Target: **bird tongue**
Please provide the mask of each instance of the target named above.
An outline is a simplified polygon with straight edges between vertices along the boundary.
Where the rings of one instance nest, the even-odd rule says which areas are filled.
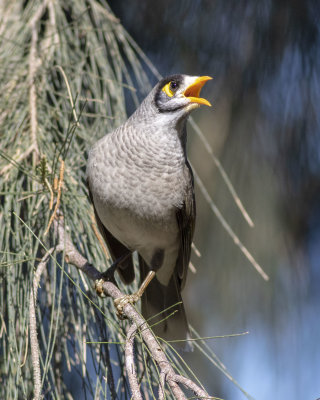
[[[184,96],[188,98],[191,102],[201,104],[208,105],[206,106],[211,106],[210,102],[208,100],[199,97],[202,88],[207,81],[212,79],[211,77],[207,76],[203,76],[196,78],[196,79],[191,85],[190,84],[184,92]]]

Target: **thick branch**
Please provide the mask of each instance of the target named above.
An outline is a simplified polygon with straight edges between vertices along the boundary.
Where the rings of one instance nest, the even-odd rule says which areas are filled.
[[[128,331],[126,343],[125,348],[125,358],[127,374],[129,379],[129,383],[132,391],[132,396],[133,400],[142,400],[142,396],[140,390],[137,378],[135,365],[134,354],[134,340],[137,330],[137,326],[134,324],[132,324]]]

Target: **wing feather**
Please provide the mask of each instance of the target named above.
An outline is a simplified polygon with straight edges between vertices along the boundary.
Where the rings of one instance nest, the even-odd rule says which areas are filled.
[[[196,214],[196,209],[194,189],[194,182],[192,170],[190,165],[187,160],[185,170],[187,187],[183,204],[181,208],[177,209],[176,215],[179,229],[180,239],[180,249],[175,269],[181,289],[182,290],[185,285],[189,262],[190,262],[191,248],[194,233]]]

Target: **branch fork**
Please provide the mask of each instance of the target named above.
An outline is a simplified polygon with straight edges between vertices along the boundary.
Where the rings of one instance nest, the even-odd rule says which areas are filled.
[[[160,400],[165,399],[165,386],[168,386],[177,400],[186,400],[187,398],[185,394],[180,387],[179,384],[193,391],[196,397],[204,399],[208,399],[212,398],[205,390],[197,385],[190,379],[180,375],[175,372],[162,347],[145,320],[129,302],[123,306],[123,313],[131,323],[127,332],[125,347],[125,365],[133,400],[142,400],[142,396],[136,373],[134,350],[134,341],[138,330],[151,355],[158,366],[160,371],[159,392],[158,396]],[[61,216],[53,221],[53,226],[58,238],[58,245],[55,250],[64,251],[67,262],[86,274],[88,278],[94,281],[101,279],[102,275],[75,247],[65,229],[63,217]],[[33,291],[36,293],[37,286],[40,279],[41,272],[49,259],[54,249],[50,249],[39,264],[35,275],[33,288],[31,305],[35,303],[36,296],[34,296]],[[113,300],[121,298],[123,294],[113,282],[105,281],[102,285],[102,289],[107,297],[113,297]],[[36,342],[37,351],[32,352],[32,356],[34,369],[34,381],[37,382],[41,381],[39,361],[39,347]],[[37,342],[37,338],[35,325],[33,322],[33,329],[30,329],[30,334],[31,340]],[[33,399],[40,399],[42,395],[38,391]],[[32,314],[35,322],[35,313]]]

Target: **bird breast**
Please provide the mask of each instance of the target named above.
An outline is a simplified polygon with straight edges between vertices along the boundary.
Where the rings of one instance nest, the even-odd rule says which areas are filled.
[[[87,172],[91,190],[97,200],[107,208],[125,210],[143,219],[168,220],[172,220],[173,210],[182,205],[186,188],[184,169],[185,165],[185,156],[179,139],[176,132],[164,132],[139,129],[124,125],[98,141],[90,152]]]

